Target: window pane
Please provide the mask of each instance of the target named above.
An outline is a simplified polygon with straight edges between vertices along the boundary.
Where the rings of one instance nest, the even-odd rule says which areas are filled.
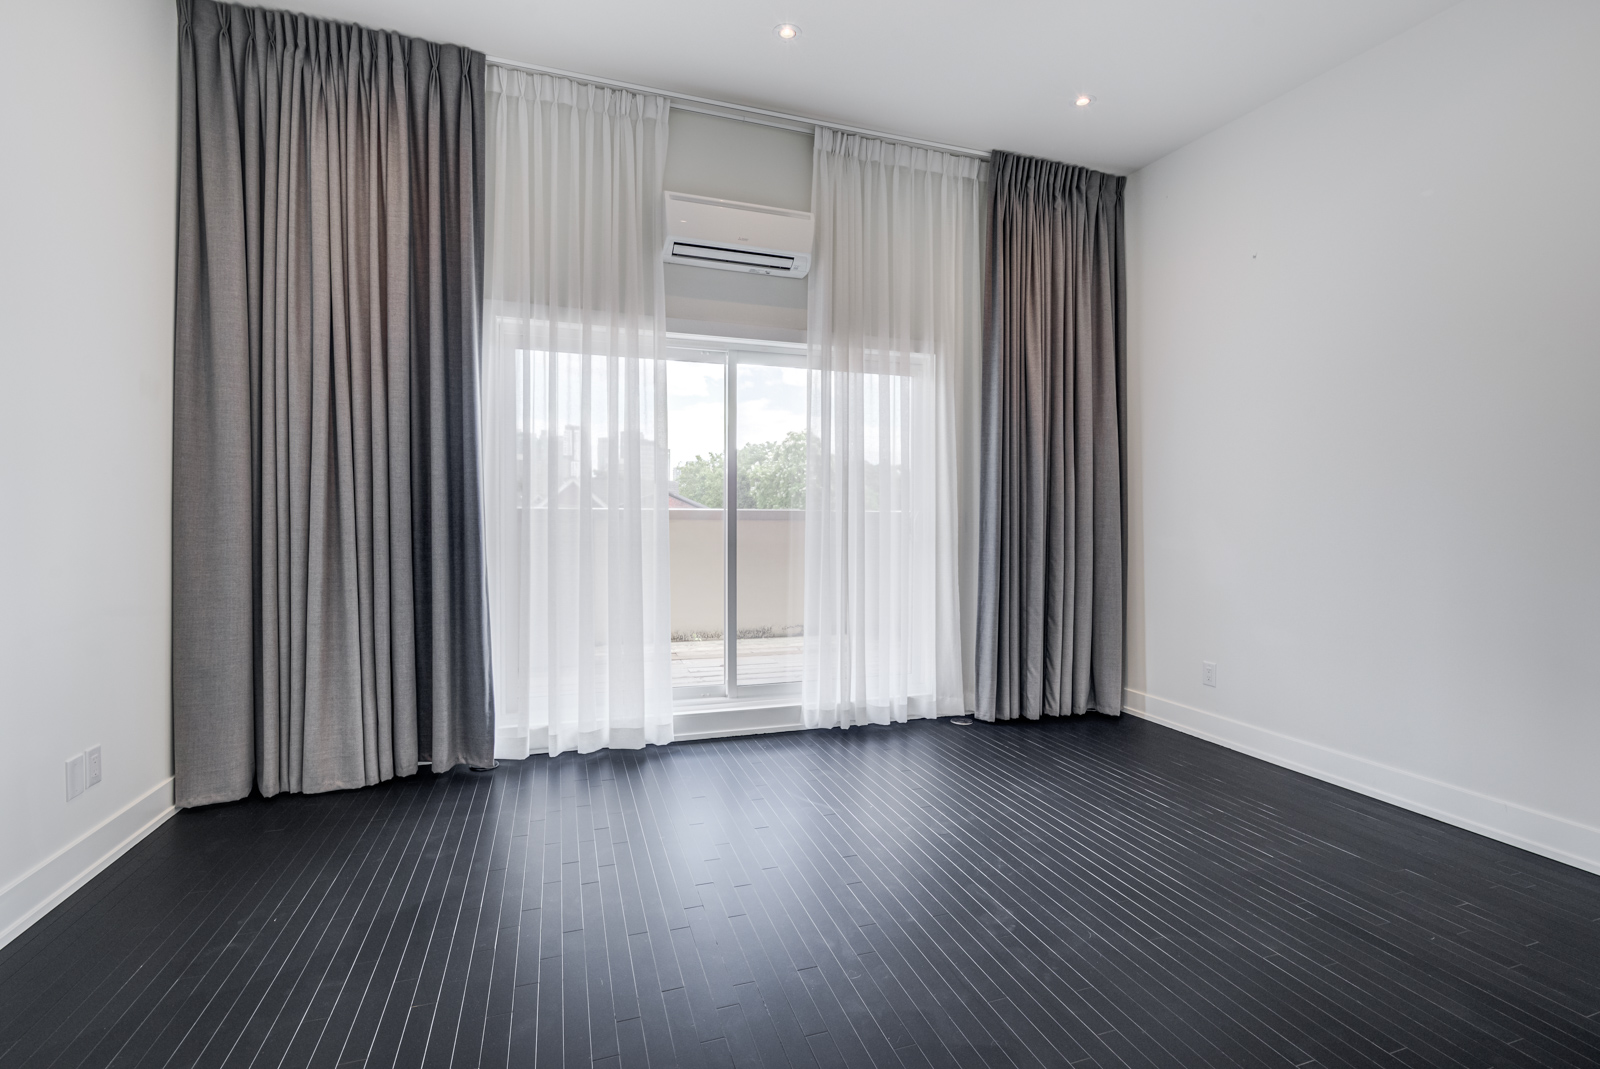
[[[674,687],[696,687],[699,694],[723,693],[724,669],[725,565],[723,511],[725,417],[724,364],[676,359],[668,361],[668,418],[671,473],[669,521],[671,564],[672,679]]]
[[[800,682],[802,660],[805,479],[806,380],[803,368],[740,362],[737,371],[738,518],[737,543],[738,683],[742,686]]]

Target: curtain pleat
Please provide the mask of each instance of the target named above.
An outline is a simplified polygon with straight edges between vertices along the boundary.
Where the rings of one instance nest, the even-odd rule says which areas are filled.
[[[807,727],[851,726],[962,712],[969,704],[975,611],[977,418],[983,163],[975,159],[817,128],[814,155],[815,258],[810,283],[805,615],[802,715]]]
[[[1121,710],[1123,685],[1124,543],[1122,375],[1125,339],[1123,177],[1003,152],[994,152],[984,310],[982,488],[976,713],[986,721]]]
[[[360,786],[417,770],[492,762],[492,720],[476,445],[478,319],[482,271],[483,55],[345,24],[206,0],[180,0],[180,169],[174,413],[173,741],[179,806],[243,798],[254,784],[264,795]]]
[[[660,213],[668,131],[668,100],[494,66],[488,72],[489,182],[483,449],[488,523],[488,557],[501,756],[638,747],[672,741],[666,379]]]

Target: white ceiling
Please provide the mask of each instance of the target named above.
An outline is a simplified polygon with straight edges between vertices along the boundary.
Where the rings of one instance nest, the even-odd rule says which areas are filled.
[[[1443,10],[1456,0],[969,0],[413,0],[285,0],[281,6],[470,46],[497,56],[976,148],[999,147],[1117,171],[1134,170]],[[803,34],[793,42],[780,41],[772,31],[782,21],[799,25]],[[1080,91],[1097,99],[1088,109],[1071,103]]]

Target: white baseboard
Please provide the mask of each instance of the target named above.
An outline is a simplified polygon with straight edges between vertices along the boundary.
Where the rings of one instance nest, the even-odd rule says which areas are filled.
[[[800,704],[789,704],[700,709],[674,713],[674,741],[688,741],[801,730],[803,727]]]
[[[1142,692],[1126,690],[1123,711],[1209,741],[1593,873],[1600,874],[1600,829],[1455,785]]]
[[[0,889],[0,946],[6,945],[173,815],[173,777],[168,777],[96,826]]]
[[[799,704],[767,704],[757,701],[729,703],[721,699],[676,710],[673,717],[673,741],[691,741],[803,730]],[[547,753],[544,748],[528,749],[527,732],[512,726],[502,726],[497,729],[496,756],[513,759]]]
[[[679,707],[674,713],[674,741],[693,741],[805,730],[800,703],[790,701],[770,704],[774,699],[728,702],[721,699],[707,699],[704,704],[694,703]],[[497,732],[496,755],[518,760],[527,748],[526,733],[514,727],[500,727]],[[940,713],[939,717],[973,715],[969,712]],[[546,753],[545,749],[533,749],[528,755]]]

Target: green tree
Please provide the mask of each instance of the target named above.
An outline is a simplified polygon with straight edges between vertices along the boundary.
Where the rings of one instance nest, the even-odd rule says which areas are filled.
[[[746,509],[803,509],[805,505],[806,473],[806,439],[803,432],[790,432],[783,440],[748,444],[740,448],[737,455],[738,508]],[[679,495],[709,508],[722,508],[724,501],[724,478],[722,454],[714,453],[681,463],[675,471]]]
[[[806,477],[806,438],[803,432],[790,432],[782,441],[747,444],[738,451],[739,508],[755,509],[803,509],[805,505]]]
[[[677,493],[681,496],[709,508],[723,508],[724,490],[723,457],[721,453],[714,453],[707,456],[697,455],[694,459],[680,464],[676,470]]]

